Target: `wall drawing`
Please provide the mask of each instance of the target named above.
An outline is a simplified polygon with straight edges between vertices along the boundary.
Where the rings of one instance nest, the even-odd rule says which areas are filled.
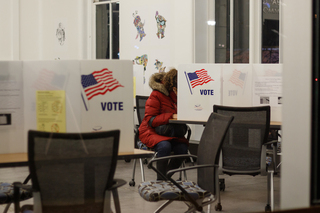
[[[148,55],[146,54],[140,56],[136,56],[136,57],[133,61],[133,63],[139,65],[143,65],[144,69],[143,76],[143,82],[145,85],[145,74],[146,68],[148,61]]]
[[[133,13],[134,21],[133,20],[134,26],[135,26],[137,30],[137,33],[136,40],[139,36],[140,38],[140,42],[146,35],[146,33],[144,31],[144,27],[145,23],[142,23],[141,18],[139,15],[136,14],[139,12],[135,11],[137,12]]]
[[[60,45],[63,46],[65,41],[66,37],[65,29],[62,23],[60,22],[58,27],[56,31],[56,36]]]
[[[159,70],[159,73],[164,72],[165,72],[166,67],[164,66],[165,67],[161,67],[163,66],[163,62],[161,62],[157,59],[155,59],[156,62],[154,64],[157,70]]]
[[[157,24],[157,28],[158,30],[156,34],[159,39],[161,39],[165,37],[164,34],[166,26],[166,20],[163,16],[159,15],[158,11],[156,11],[155,19],[156,19]]]

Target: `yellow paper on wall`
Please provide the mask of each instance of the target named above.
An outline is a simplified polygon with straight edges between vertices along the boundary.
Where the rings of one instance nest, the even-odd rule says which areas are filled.
[[[65,90],[54,90],[52,91],[36,91],[36,106],[37,124],[37,128],[39,131],[58,132],[66,132],[66,113],[65,94]]]

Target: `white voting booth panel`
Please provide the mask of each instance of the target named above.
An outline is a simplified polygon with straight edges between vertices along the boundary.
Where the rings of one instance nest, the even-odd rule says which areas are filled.
[[[271,121],[282,121],[281,117],[282,93],[282,64],[226,64],[222,65],[214,64],[189,64],[179,66],[178,83],[178,119],[187,120],[206,120],[213,110],[213,104],[219,104],[229,106],[256,106],[271,105]],[[207,71],[209,81],[200,83],[192,86],[192,81],[199,81],[200,77],[193,74],[202,70]]]
[[[23,88],[22,65],[22,61],[1,61],[0,64],[0,137],[1,135],[0,144],[0,153],[7,153],[22,152],[27,148],[23,142],[24,136],[23,131],[23,120],[24,122],[23,113]]]
[[[222,84],[222,90],[223,96],[222,101],[223,105],[232,106],[252,106],[252,66],[247,64],[246,65],[238,64],[236,65],[223,65]]]
[[[88,132],[119,129],[121,130],[119,151],[127,152],[132,151],[134,147],[133,122],[133,73],[131,61],[118,60],[114,61],[110,60],[87,60],[79,61],[77,60],[67,61],[54,60],[56,61],[20,61],[0,62],[0,132],[1,136],[0,153],[15,153],[27,151],[27,131],[31,129],[37,130],[40,126],[50,124],[44,120],[40,121],[37,117],[40,113],[39,109],[48,108],[53,108],[50,101],[37,100],[37,93],[62,94],[63,100],[62,109],[64,107],[65,117],[59,121],[65,127],[63,132]],[[94,95],[88,95],[81,80],[87,76],[91,79],[88,87],[93,87]],[[102,73],[104,77],[96,76],[96,72]],[[101,90],[100,86],[105,86],[106,89]],[[48,119],[52,118],[49,114]]]
[[[258,64],[254,64],[253,67],[253,79],[252,98],[254,106],[265,105],[271,105],[271,121],[282,121],[282,115],[281,117],[282,107],[282,64],[263,64],[265,65]]]
[[[189,64],[187,65],[180,65],[178,69],[178,104],[177,108],[178,112],[178,119],[193,120],[207,120],[210,114],[213,110],[213,104],[221,104],[221,73],[222,65],[202,64]]]
[[[121,130],[119,150],[126,152],[133,151],[134,145],[133,138],[134,140],[134,133],[133,128],[134,124],[133,117],[133,70],[132,61],[121,61],[117,60],[113,61],[101,60],[97,60],[93,61],[81,61],[81,82],[83,82],[81,90],[82,103],[81,104],[81,131],[93,131],[119,129]],[[96,89],[91,86],[85,87],[85,81],[93,77],[102,79],[103,75],[106,88]]]
[[[24,88],[24,106],[25,128],[26,132],[31,129],[38,130],[37,121],[37,112],[36,91],[65,91],[65,110],[66,114],[65,123],[67,132],[80,132],[80,104],[81,98],[79,94],[80,86],[80,65],[79,61],[24,61],[23,64]]]

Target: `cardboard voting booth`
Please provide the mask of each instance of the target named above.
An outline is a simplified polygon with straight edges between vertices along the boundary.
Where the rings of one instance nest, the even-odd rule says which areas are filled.
[[[213,110],[213,104],[221,104],[221,65],[203,64],[190,64],[188,65],[180,65],[178,69],[178,104],[177,108],[178,112],[178,119],[193,120],[207,120],[209,116]]]
[[[282,97],[282,65],[278,64],[226,64],[222,65],[216,64],[187,64],[179,66],[178,81],[178,119],[185,120],[207,120],[209,116],[213,111],[213,104],[219,104],[229,106],[254,106],[271,105],[271,121],[281,121]]]
[[[38,61],[0,62],[0,130],[2,138],[0,145],[0,153],[14,153],[27,151],[27,133],[30,129],[55,132],[89,132],[119,129],[121,130],[119,151],[126,152],[133,151],[134,145],[133,124],[133,73],[131,61],[117,60],[86,60],[60,61],[57,60],[53,61]]]
[[[133,78],[132,61],[105,61],[97,60],[95,61],[81,61],[81,96],[82,100],[81,107],[81,131],[96,131],[103,130],[120,129],[121,132],[119,150],[128,152],[133,151],[134,143],[134,133],[133,128],[134,124],[133,117]]]

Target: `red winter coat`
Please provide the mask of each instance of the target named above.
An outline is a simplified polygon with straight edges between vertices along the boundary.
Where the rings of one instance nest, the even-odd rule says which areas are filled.
[[[177,98],[176,94],[172,91],[169,93],[162,83],[162,78],[163,80],[164,73],[155,73],[150,77],[149,85],[153,90],[148,99],[145,106],[145,115],[139,128],[139,137],[142,142],[147,146],[151,148],[161,141],[167,140],[169,141],[174,139],[177,141],[188,144],[188,140],[183,137],[170,137],[159,135],[156,133],[154,128],[161,125],[168,124],[173,115],[177,113]],[[155,116],[154,120],[152,122],[152,128],[149,124],[149,120]]]

